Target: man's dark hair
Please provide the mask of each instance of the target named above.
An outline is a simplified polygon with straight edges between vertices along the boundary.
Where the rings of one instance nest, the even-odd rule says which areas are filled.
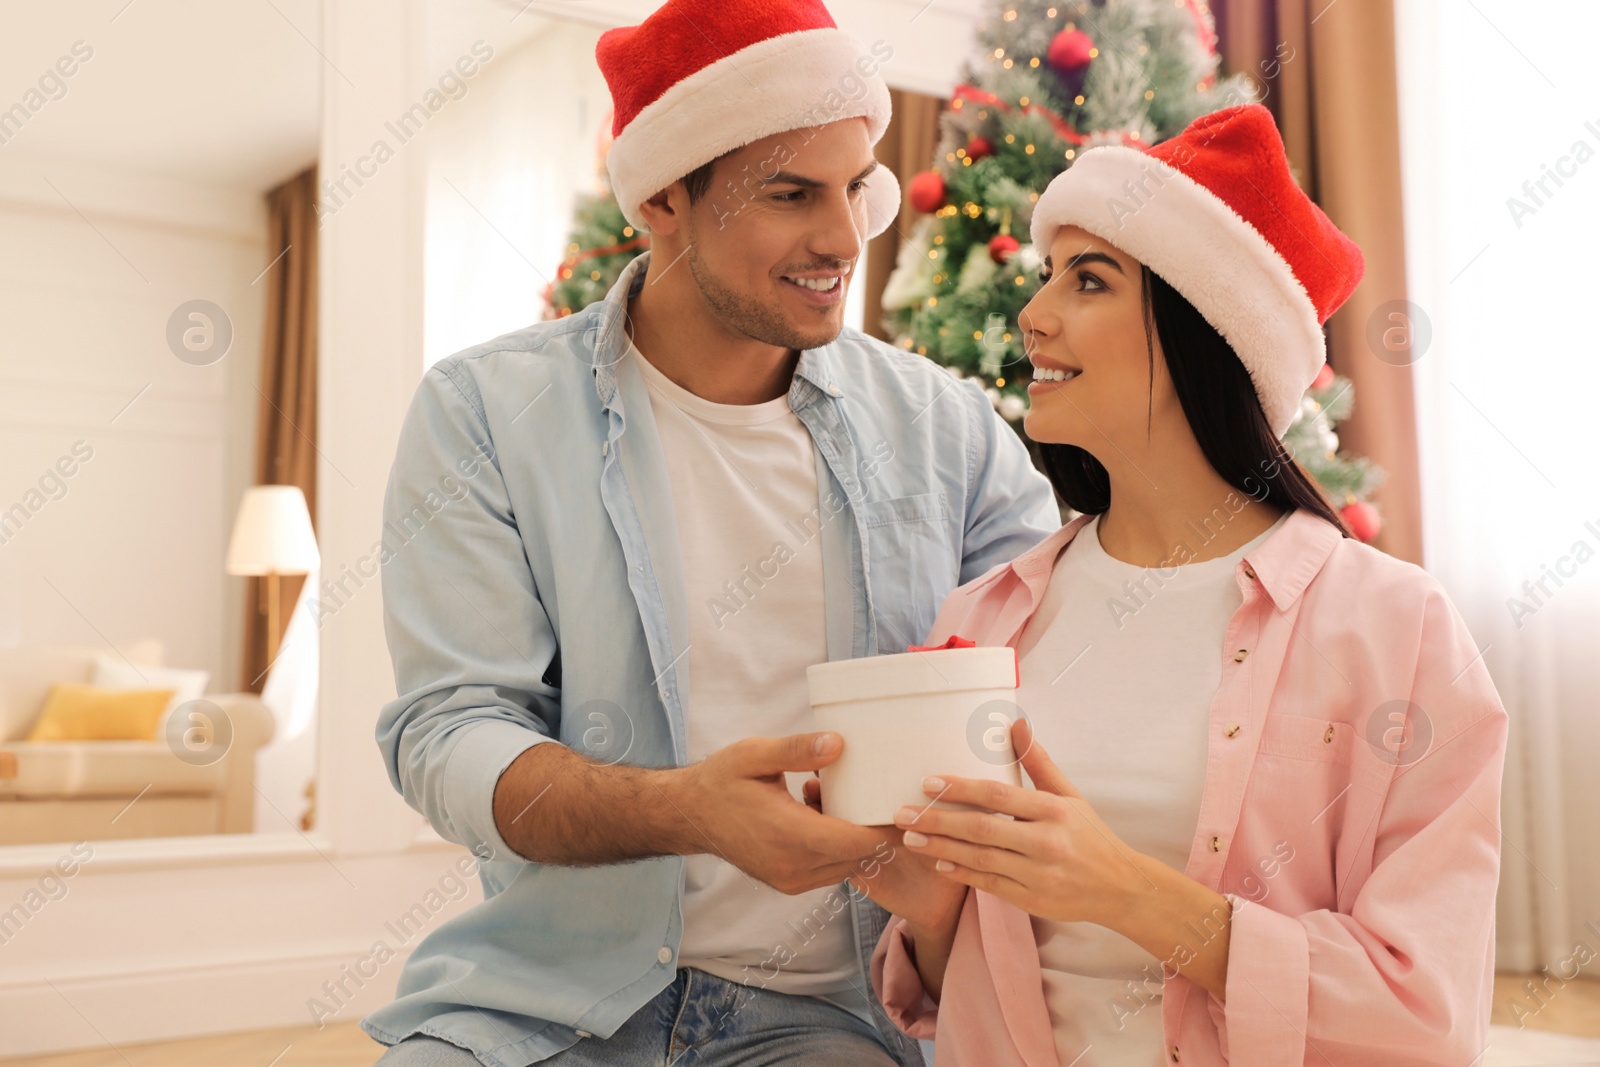
[[[739,149],[733,149],[698,167],[683,178],[691,207],[695,205],[709,193],[711,185],[714,168],[725,159],[734,154]]]
[[[1335,526],[1347,538],[1350,533],[1325,497],[1289,454],[1268,423],[1247,369],[1221,334],[1171,285],[1144,265],[1142,302],[1153,389],[1153,337],[1159,336],[1177,397],[1205,458],[1225,481],[1257,501],[1271,503],[1286,511],[1304,509]],[[1111,488],[1107,470],[1090,452],[1076,445],[1037,443],[1042,467],[1062,499],[1077,512],[1103,514],[1110,506]]]
[[[702,165],[689,173],[683,179],[691,206],[697,204],[709,190],[714,169],[721,156]]]

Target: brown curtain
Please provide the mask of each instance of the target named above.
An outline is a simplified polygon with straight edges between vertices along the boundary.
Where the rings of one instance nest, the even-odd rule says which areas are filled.
[[[265,288],[266,306],[260,369],[255,484],[298,485],[305,494],[314,530],[316,526],[317,344],[317,179],[315,165],[267,193],[269,265],[256,284]],[[267,673],[267,578],[247,578],[241,691],[260,692]],[[280,577],[280,641],[306,577]]]
[[[891,88],[892,116],[884,135],[875,147],[875,158],[897,176],[902,188],[901,212],[897,223],[869,242],[866,260],[864,320],[863,332],[887,341],[895,340],[883,329],[881,295],[897,260],[902,240],[911,236],[919,215],[904,197],[912,175],[934,166],[934,154],[939,141],[939,118],[947,102],[944,98]]]
[[[1358,4],[1324,0],[1211,0],[1226,71],[1248,75],[1275,116],[1293,169],[1303,188],[1365,253],[1365,279],[1328,324],[1330,364],[1353,382],[1355,401],[1352,416],[1338,427],[1342,445],[1380,465],[1388,476],[1375,495],[1385,526],[1376,544],[1394,556],[1421,564],[1422,538],[1413,380],[1406,353],[1386,349],[1381,359],[1368,339],[1370,322],[1395,323],[1386,304],[1407,299],[1402,220],[1393,0],[1366,0]]]

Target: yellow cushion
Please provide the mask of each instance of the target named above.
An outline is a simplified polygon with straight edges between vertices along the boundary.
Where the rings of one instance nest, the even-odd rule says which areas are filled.
[[[114,689],[85,684],[55,683],[51,687],[43,708],[26,741],[145,740],[153,739],[174,693],[175,689]]]

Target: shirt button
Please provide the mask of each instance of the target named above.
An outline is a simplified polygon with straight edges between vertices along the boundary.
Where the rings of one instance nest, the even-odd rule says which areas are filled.
[[[1225,737],[1232,738],[1237,734],[1240,728],[1239,724],[1229,724],[1225,731]]]
[[[1334,737],[1335,732],[1334,727],[1330,724],[1324,735],[1324,743],[1331,743]]]
[[[829,394],[836,397],[841,395],[842,391],[836,384],[831,383],[826,387]]]
[[[1175,1062],[1179,1062],[1179,1051],[1177,1046],[1173,1046],[1171,1052],[1171,1059]]]
[[[1247,577],[1252,580],[1256,579],[1256,574],[1250,566],[1246,565],[1244,572]]]
[[[663,964],[670,963],[673,957],[673,953],[670,947],[663,946],[659,949],[657,954],[659,962]]]
[[[576,1033],[578,1037],[584,1039],[593,1037],[593,1033],[583,1030],[577,1030]]]
[[[602,456],[608,455],[609,451],[609,440],[604,442],[602,446]]]
[[[1210,841],[1210,847],[1213,852],[1220,852],[1220,837],[1216,836],[1213,836]]]
[[[1248,654],[1248,650],[1244,649],[1239,649],[1233,657],[1236,662],[1243,662],[1246,658]]]

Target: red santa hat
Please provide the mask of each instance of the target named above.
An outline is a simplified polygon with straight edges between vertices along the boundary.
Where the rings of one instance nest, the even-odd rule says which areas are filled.
[[[1260,104],[1244,104],[1201,116],[1179,135],[1153,147],[1103,146],[1089,149],[1050,183],[1035,205],[1031,226],[1033,243],[1041,256],[1048,254],[1057,228],[1076,224],[1146,265],[1187,299],[1228,342],[1248,370],[1269,423],[1279,438],[1285,433],[1326,356],[1322,324],[1350,295],[1364,274],[1363,254],[1295,183],[1272,114]]]
[[[873,145],[881,139],[890,118],[890,96],[874,54],[865,53],[855,39],[837,27],[821,0],[669,0],[639,25],[608,30],[599,39],[595,55],[614,101],[613,144],[606,159],[613,190],[627,220],[637,229],[646,229],[639,205],[702,165],[744,145],[778,133],[864,116]],[[869,239],[887,229],[900,209],[900,186],[891,169],[879,166],[865,182]]]

